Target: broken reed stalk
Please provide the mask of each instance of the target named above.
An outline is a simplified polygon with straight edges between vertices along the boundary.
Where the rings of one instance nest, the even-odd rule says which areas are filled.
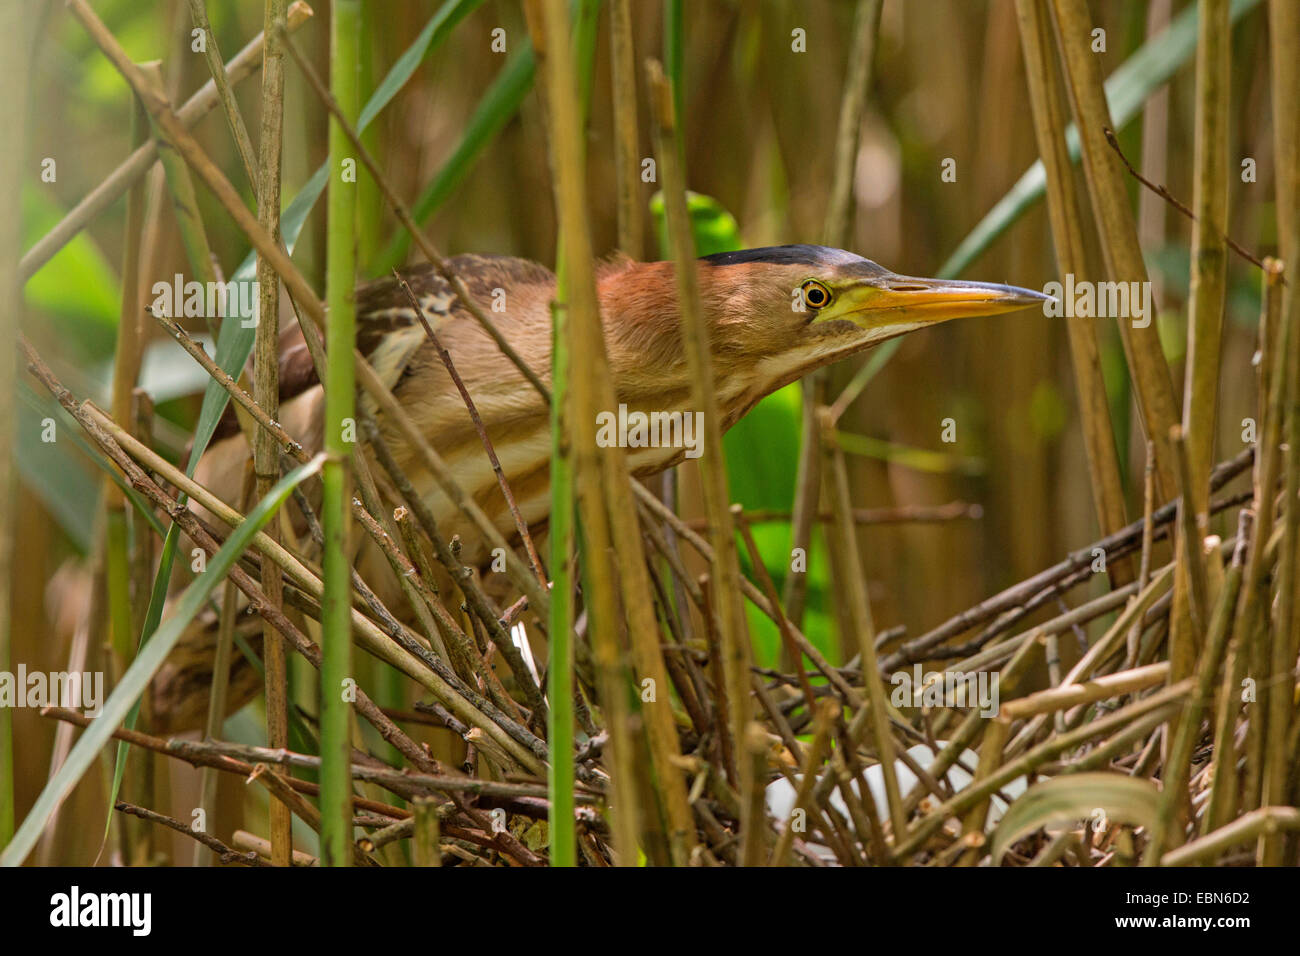
[[[887,673],[919,659],[920,654],[938,647],[975,626],[1029,602],[1043,592],[1052,590],[1064,580],[1089,568],[1094,558],[1093,552],[1099,548],[1107,553],[1108,563],[1121,548],[1130,548],[1141,539],[1145,522],[1137,521],[1116,532],[1072,552],[1062,561],[952,617],[919,637],[905,643],[895,652],[882,660],[882,667]],[[1255,456],[1255,448],[1248,447],[1235,457],[1218,465],[1211,475],[1211,488],[1216,491],[1251,464]],[[1158,525],[1168,524],[1176,515],[1176,503],[1169,503],[1155,510],[1152,520]]]
[[[1212,863],[1228,849],[1258,840],[1266,841],[1300,830],[1300,810],[1287,806],[1272,806],[1250,811],[1225,826],[1169,852],[1161,858],[1161,866],[1185,866]]]
[[[190,837],[196,841],[196,848],[200,851],[209,850],[223,864],[239,863],[251,867],[263,867],[272,865],[252,851],[242,852],[233,849],[205,832],[198,830],[173,818],[139,806],[118,800],[114,805],[114,809],[122,813],[135,816],[147,821],[158,824]]]
[[[1067,108],[1060,95],[1046,0],[1017,0],[1016,6],[1037,143],[1046,176],[1046,200],[1059,274],[1084,275],[1087,269],[1082,219],[1066,142]],[[1107,395],[1101,369],[1097,328],[1092,319],[1078,317],[1068,310],[1067,326],[1080,418],[1099,529],[1104,536],[1116,532],[1127,523],[1123,487]],[[1111,562],[1107,565],[1114,586],[1122,586],[1132,580],[1131,561]]]
[[[1148,279],[1120,163],[1106,141],[1105,130],[1113,127],[1106,101],[1099,57],[1090,50],[1091,21],[1085,0],[1052,0],[1053,23],[1065,81],[1081,143],[1082,163],[1107,273],[1112,281],[1145,284]],[[1129,317],[1119,316],[1117,320],[1147,437],[1155,443],[1159,496],[1170,498],[1176,485],[1174,462],[1169,449],[1169,430],[1178,420],[1175,395],[1169,369],[1160,346],[1154,316],[1147,316],[1144,328],[1134,325]]]
[[[739,745],[746,739],[752,711],[749,686],[750,647],[743,606],[739,560],[730,505],[721,424],[707,329],[702,315],[693,237],[687,209],[684,171],[679,163],[678,118],[674,111],[674,93],[658,62],[650,60],[646,66],[656,153],[662,178],[666,226],[674,260],[683,345],[691,386],[691,404],[702,413],[704,446],[712,451],[699,461],[705,507],[710,523],[715,565],[715,608],[730,710],[729,714],[732,739]],[[742,795],[742,842],[748,829],[767,831],[767,820],[747,818],[752,803],[743,800],[744,795],[760,784],[749,776],[748,763],[741,758],[738,762],[739,779],[731,782]]]
[[[993,795],[991,791],[988,797],[977,802],[965,813],[962,822],[963,838],[953,847],[966,846],[965,850],[958,859],[957,866],[974,866],[984,854],[985,841],[983,836]],[[992,776],[997,770],[1002,758],[1003,748],[1010,733],[1011,723],[1009,718],[1000,715],[990,721],[979,750],[977,767],[971,785],[977,785]]]
[[[348,468],[355,441],[355,374],[352,359],[355,343],[355,276],[356,184],[343,175],[345,163],[356,163],[338,119],[329,118],[329,167],[326,272],[328,319],[326,326],[327,379],[325,383],[324,446],[326,461],[322,469],[322,520],[324,539],[322,560],[321,781],[322,836],[320,857],[325,866],[347,866],[351,858],[352,790],[347,770],[351,749],[346,683],[352,680],[350,618],[350,563],[348,551],[351,491]],[[344,116],[354,122],[359,108],[357,73],[360,0],[332,0],[330,40],[331,91]]]
[[[1091,676],[1095,669],[1109,657],[1126,638],[1127,632],[1134,622],[1141,620],[1147,609],[1168,591],[1171,585],[1173,568],[1171,564],[1154,577],[1149,585],[1133,599],[1101,638],[1090,647],[1063,678],[1061,684],[1066,685],[1075,684]],[[1012,741],[1009,750],[1014,753],[1029,746],[1042,727],[1044,721],[1041,715],[1030,720]]]
[[[921,819],[895,849],[895,859],[906,859],[922,847],[939,829],[947,819],[960,815],[1015,779],[1040,767],[1053,758],[1093,739],[1124,728],[1133,720],[1158,710],[1166,716],[1176,710],[1178,701],[1193,689],[1191,679],[1162,689],[1121,709],[1064,733],[1058,733],[1024,754],[1012,760],[1003,762],[997,771],[979,783],[968,786]]]

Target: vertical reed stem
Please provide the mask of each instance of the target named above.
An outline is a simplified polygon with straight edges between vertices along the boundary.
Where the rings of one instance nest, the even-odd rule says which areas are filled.
[[[1107,273],[1112,282],[1139,283],[1138,288],[1149,288],[1148,277],[1125,184],[1123,166],[1105,139],[1105,130],[1114,127],[1105,98],[1099,58],[1090,48],[1091,21],[1085,0],[1051,0],[1063,72],[1081,142],[1083,165]],[[1169,430],[1177,421],[1177,406],[1172,380],[1160,344],[1153,314],[1146,314],[1140,327],[1124,315],[1117,319],[1147,437],[1156,444],[1157,485],[1162,498],[1171,495],[1177,483],[1174,462],[1169,449]]]
[[[1300,8],[1294,3],[1271,0],[1269,7],[1274,138],[1277,186],[1276,203],[1280,252],[1289,276],[1281,291],[1281,321],[1278,344],[1285,377],[1284,436],[1287,446],[1284,468],[1285,492],[1284,530],[1277,570],[1277,609],[1273,621],[1268,702],[1267,735],[1262,784],[1263,804],[1287,804],[1288,783],[1296,754],[1288,750],[1295,684],[1294,672],[1300,626],[1300,518],[1300,478],[1300,267],[1300,147],[1300,117],[1295,109],[1300,97],[1300,64],[1297,60],[1297,46],[1300,42]],[[1260,844],[1259,861],[1265,865],[1281,864],[1285,845],[1283,835],[1275,831],[1266,833]]]
[[[321,756],[322,864],[343,867],[351,863],[351,837],[350,724],[345,682],[351,679],[350,564],[345,550],[350,526],[350,485],[347,464],[353,449],[343,429],[354,419],[355,377],[353,354],[355,339],[355,308],[353,300],[355,268],[356,184],[344,180],[344,160],[357,161],[339,121],[329,118],[329,168],[327,242],[327,381],[325,393],[324,445],[327,459],[322,469],[323,568],[321,702]],[[358,0],[333,0],[331,23],[331,93],[348,121],[355,124],[358,108],[357,66],[360,7]]]
[[[638,124],[635,59],[632,31],[630,0],[612,0],[610,26],[615,158],[619,249],[633,260],[640,260],[644,254],[645,210],[640,191],[640,158],[638,146]]]
[[[852,626],[852,637],[856,639],[860,656],[860,666],[867,693],[867,701],[864,705],[869,721],[884,782],[895,846],[907,836],[907,824],[897,778],[894,746],[875,644],[875,632],[851,507],[846,463],[842,451],[835,440],[836,431],[828,409],[818,409],[821,416],[820,427],[824,441],[824,468],[828,468],[827,482],[834,520],[828,531],[840,556],[839,566],[844,572],[836,585],[847,605],[846,611]]]
[[[867,101],[882,3],[878,0],[860,0],[855,15],[853,40],[838,122],[831,194],[823,226],[822,244],[838,247],[848,244],[851,221],[852,184],[858,150],[859,135]],[[791,525],[791,551],[798,549],[806,554],[811,546],[813,521],[819,505],[821,485],[820,467],[821,441],[817,428],[816,408],[826,402],[827,370],[820,369],[804,379],[801,389],[802,410],[800,454],[796,474],[796,488]],[[808,579],[807,574],[789,574],[783,589],[783,602],[790,620],[801,627],[805,607]],[[785,667],[794,666],[795,661],[785,660]]]
[[[259,222],[275,241],[279,240],[284,84],[284,35],[279,28],[285,23],[287,0],[266,0],[264,31],[265,35],[259,161],[256,183]],[[257,264],[258,298],[258,323],[255,331],[253,397],[272,420],[279,419],[279,280],[274,268],[265,257],[259,256]],[[275,627],[264,619],[262,627],[268,747],[288,747],[288,701],[286,645]],[[257,428],[252,436],[256,500],[261,500],[279,480],[279,446],[274,436],[265,428]],[[270,828],[273,866],[291,866],[292,844],[290,807],[277,800],[270,803]],[[279,570],[269,562],[262,567],[262,587],[270,604],[279,608],[282,601],[282,580]],[[264,531],[272,541],[281,541],[279,519],[270,521]]]
[[[1200,736],[1203,715],[1212,698],[1214,686],[1225,651],[1242,579],[1245,546],[1249,533],[1249,525],[1242,511],[1241,529],[1228,573],[1210,623],[1196,676],[1196,688],[1171,725],[1175,728],[1162,775],[1162,787],[1157,820],[1151,830],[1142,865],[1156,865],[1165,851],[1184,843],[1179,814],[1187,799],[1187,776],[1193,748]]]
[[[1017,0],[1017,11],[1038,148],[1046,171],[1046,197],[1059,274],[1084,275],[1087,268],[1082,222],[1066,140],[1066,107],[1057,88],[1055,64],[1051,55],[1050,24],[1044,0]],[[1122,480],[1102,372],[1096,327],[1092,319],[1074,316],[1071,309],[1067,324],[1081,422],[1100,534],[1109,536],[1127,524]],[[1132,580],[1131,561],[1115,561],[1109,567],[1113,584],[1120,587]]]
[[[1209,475],[1213,459],[1226,275],[1226,246],[1224,239],[1227,222],[1228,176],[1228,125],[1230,32],[1227,0],[1200,0],[1198,18],[1193,206],[1196,214],[1191,249],[1192,262],[1183,415],[1183,431],[1186,439],[1190,484],[1183,492],[1199,527],[1208,521]],[[1181,564],[1176,575],[1169,639],[1173,681],[1191,675],[1198,649],[1189,638],[1188,578]]]
[[[551,749],[548,778],[550,842],[550,862],[553,867],[577,866],[574,787],[574,635],[574,529],[573,470],[567,437],[571,433],[568,420],[570,368],[566,311],[558,306],[553,308],[551,388],[551,503],[550,524],[552,591],[548,636],[550,641],[548,680],[549,715],[547,737]]]
[[[684,171],[679,161],[678,137],[679,121],[674,111],[674,94],[659,64],[651,59],[647,68],[656,149],[662,181],[667,232],[673,251],[684,352],[691,381],[691,405],[703,413],[702,441],[706,450],[700,461],[704,500],[711,531],[716,565],[716,606],[733,742],[743,747],[750,721],[750,648],[742,601],[740,565],[729,498],[722,438],[722,428],[707,331],[700,304],[699,279],[687,209]],[[755,785],[750,776],[751,762],[742,758],[737,760],[740,780],[733,781],[743,797]],[[742,804],[742,841],[750,829],[766,828],[765,818],[751,816],[749,803]]]
[[[543,76],[560,240],[561,277],[555,309],[566,311],[559,327],[567,332],[568,359],[587,372],[570,379],[571,432],[558,436],[570,442],[578,517],[581,521],[584,589],[599,694],[610,739],[613,842],[617,865],[634,866],[637,858],[638,806],[634,757],[636,749],[630,725],[628,690],[618,644],[620,621],[613,564],[608,558],[613,546],[600,453],[596,443],[595,421],[605,389],[612,390],[605,361],[591,247],[582,194],[582,151],[576,106],[576,80],[571,53],[568,16],[562,0],[535,0],[527,8],[534,47]]]
[[[848,69],[840,106],[830,197],[823,227],[823,244],[830,246],[842,246],[847,242],[851,225],[852,189],[858,151],[859,134],[867,100],[882,4],[882,0],[859,0],[856,9]]]
[[[20,189],[24,180],[26,117],[28,103],[29,33],[29,12],[22,4],[0,5],[0,70],[4,70],[5,92],[0,98],[0,127],[8,138],[6,148],[0,151],[0,201],[10,212],[0,218],[0,380],[12,386],[17,374],[16,343],[22,306],[18,268],[22,240]],[[0,672],[12,672],[11,618],[15,517],[15,488],[16,390],[8,386],[0,391]],[[12,728],[12,708],[0,708],[0,848],[8,844],[13,835],[15,814],[14,755]]]
[[[1288,783],[1295,756],[1287,747],[1293,713],[1297,636],[1300,614],[1296,611],[1300,582],[1300,430],[1300,270],[1291,267],[1300,260],[1300,142],[1300,127],[1295,110],[1296,96],[1300,94],[1300,66],[1296,61],[1296,44],[1300,39],[1300,11],[1294,4],[1270,2],[1270,16],[1277,195],[1279,246],[1289,274],[1282,291],[1279,349],[1285,365],[1284,437],[1287,447],[1284,465],[1285,503],[1283,536],[1276,574],[1277,601],[1272,630],[1267,701],[1267,716],[1261,804],[1278,806],[1287,802]],[[1285,841],[1282,834],[1273,830],[1261,837],[1258,858],[1262,865],[1280,865],[1283,860]]]
[[[257,182],[254,150],[245,124],[237,107],[217,41],[207,16],[205,0],[188,0],[194,27],[205,34],[204,53],[219,97],[224,107],[224,111],[241,159],[250,182],[256,186]],[[267,43],[264,56],[269,59],[270,52],[269,37],[267,33]],[[279,0],[268,0],[268,14],[270,10],[269,2],[279,2]]]

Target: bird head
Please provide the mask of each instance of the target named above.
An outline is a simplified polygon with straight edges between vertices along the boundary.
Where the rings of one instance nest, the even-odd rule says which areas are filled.
[[[718,254],[700,259],[701,290],[707,316],[712,315],[721,337],[748,351],[748,346],[778,360],[772,364],[795,376],[897,336],[956,318],[998,314],[1040,304],[1049,296],[1011,285],[899,275],[859,255],[839,249],[806,245],[789,245]]]
[[[902,276],[854,253],[822,246],[789,245],[728,252],[702,257],[697,264],[701,302],[721,391],[734,370],[747,383],[733,390],[742,405],[815,369],[895,337],[956,318],[998,314],[1040,304],[1051,297],[1010,285]],[[662,387],[664,371],[681,355],[672,263],[628,265],[602,284],[602,307],[606,314],[620,317],[612,326],[607,321],[607,335],[623,339],[647,377],[653,369]],[[624,373],[639,378],[635,368]]]

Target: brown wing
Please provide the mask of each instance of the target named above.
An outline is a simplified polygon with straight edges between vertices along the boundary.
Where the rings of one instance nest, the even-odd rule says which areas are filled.
[[[423,334],[406,294],[392,275],[358,286],[355,293],[357,313],[357,348],[371,361],[386,347],[393,354],[385,354],[381,372],[391,388],[397,382],[415,350],[423,343]],[[461,278],[471,296],[486,310],[490,310],[494,291],[522,284],[554,283],[552,272],[529,260],[504,256],[458,255],[448,260],[452,271]],[[401,272],[434,328],[450,317],[469,314],[444,278],[427,262]],[[281,404],[320,383],[300,329],[295,324],[280,335],[279,392]],[[214,443],[239,431],[234,409],[228,405],[212,439]],[[411,336],[392,335],[411,329]]]

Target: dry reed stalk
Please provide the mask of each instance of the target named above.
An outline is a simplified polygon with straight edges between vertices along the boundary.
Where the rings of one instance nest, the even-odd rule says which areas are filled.
[[[216,36],[208,20],[205,0],[189,0],[189,6],[194,27],[204,35],[203,52],[215,85],[215,89],[249,181],[260,195],[259,171],[265,176],[267,153],[265,138],[261,140],[260,162],[253,146],[232,90],[232,85],[227,77]],[[268,83],[273,86],[282,81],[281,56],[269,31],[271,24],[284,21],[286,0],[270,0],[266,8],[266,31],[261,36],[268,38],[263,57],[263,111],[267,106]],[[264,111],[262,121],[262,136],[266,136],[268,117]],[[275,138],[278,146],[278,133]],[[282,104],[282,88],[280,94]]]
[[[875,631],[866,590],[866,581],[856,537],[856,529],[850,518],[850,503],[847,470],[842,451],[834,442],[835,431],[828,409],[819,409],[822,433],[825,439],[823,469],[829,479],[828,490],[837,520],[832,527],[834,544],[844,576],[838,585],[847,599],[849,617],[852,623],[852,636],[858,644],[868,701],[861,712],[867,715],[883,776],[895,845],[905,837],[907,829],[894,761],[895,749],[875,647]]]
[[[640,193],[641,152],[638,146],[638,124],[636,71],[630,0],[612,0],[610,11],[611,86],[613,93],[615,191],[617,204],[618,248],[633,260],[642,260],[644,253],[645,210]]]
[[[595,586],[592,605],[595,629],[607,629],[598,636],[606,679],[602,701],[609,707],[624,690],[617,676],[618,595],[626,612],[633,659],[639,678],[649,681],[656,695],[643,710],[646,740],[659,788],[670,856],[674,865],[686,865],[696,844],[696,831],[677,760],[680,751],[667,694],[669,685],[659,648],[659,635],[623,450],[597,448],[595,430],[598,411],[616,406],[596,294],[593,255],[583,193],[585,158],[582,146],[568,14],[562,0],[545,0],[531,18],[536,47],[547,77],[550,140],[566,280],[570,357],[574,367],[584,370],[571,381],[574,436],[574,459],[579,511],[588,545],[584,570]],[[606,555],[612,551],[618,555],[620,594],[616,594]],[[628,801],[634,778],[620,780],[621,800]],[[630,847],[622,845],[620,863],[631,866]],[[631,759],[630,740],[625,736],[622,760]],[[648,819],[653,807],[643,807]]]
[[[1187,447],[1188,485],[1182,491],[1199,528],[1207,523],[1208,477],[1213,461],[1227,270],[1226,232],[1228,211],[1228,116],[1230,85],[1230,34],[1227,0],[1200,0],[1198,15],[1193,203],[1195,215],[1191,252],[1192,263],[1182,427]],[[1185,568],[1180,567],[1175,580],[1174,601],[1169,642],[1175,680],[1190,675],[1200,649],[1191,617],[1189,581]]]
[[[1122,165],[1107,143],[1105,131],[1113,127],[1105,97],[1099,60],[1090,48],[1090,21],[1085,0],[1052,0],[1053,21],[1062,68],[1082,146],[1083,165],[1107,274],[1112,281],[1144,284],[1148,278],[1124,182]],[[1153,315],[1147,315],[1145,327],[1134,326],[1125,316],[1117,317],[1147,438],[1155,443],[1158,490],[1163,498],[1171,496],[1176,485],[1174,462],[1169,447],[1169,430],[1178,420],[1173,384],[1159,341]]]
[[[287,0],[267,0],[264,33],[267,38],[263,66],[258,165],[254,169],[248,135],[228,88],[224,86],[213,38],[209,36],[208,62],[227,108],[227,116],[256,189],[259,225],[279,244],[284,97],[284,55],[282,33],[277,32],[286,19]],[[253,387],[255,402],[272,421],[279,418],[279,282],[275,270],[263,256],[257,260],[258,322],[255,332]],[[263,653],[268,745],[275,747],[289,746],[287,652],[274,627],[263,621]],[[280,448],[274,436],[265,429],[258,429],[252,437],[256,499],[264,498],[280,477]],[[278,801],[271,803],[270,826],[273,865],[290,866],[292,845],[291,820],[288,807]],[[282,600],[282,580],[278,568],[264,567],[261,584],[270,602],[277,604]],[[196,24],[208,30],[202,0],[190,0]],[[265,530],[270,540],[280,540],[279,522],[273,520]]]
[[[1262,785],[1263,803],[1278,805],[1286,803],[1295,755],[1287,746],[1294,717],[1295,668],[1300,622],[1300,494],[1300,281],[1294,268],[1283,288],[1278,349],[1285,360],[1285,437],[1287,452],[1283,468],[1285,488],[1284,533],[1277,571],[1277,611],[1272,622],[1267,729]],[[1270,0],[1269,13],[1274,135],[1274,151],[1277,167],[1277,210],[1279,245],[1282,260],[1289,265],[1300,261],[1300,120],[1293,106],[1300,97],[1300,67],[1295,50],[1300,40],[1300,9],[1294,4]],[[1260,842],[1258,858],[1263,865],[1277,865],[1283,860],[1284,842],[1277,829],[1267,830]]]
[[[741,575],[730,504],[722,439],[722,426],[715,386],[708,333],[701,308],[693,241],[687,209],[684,171],[679,160],[678,118],[674,109],[673,92],[659,64],[652,60],[646,64],[655,144],[662,178],[666,223],[674,260],[683,344],[691,386],[691,405],[703,415],[702,444],[711,451],[700,462],[705,508],[710,521],[716,569],[715,607],[729,707],[729,719],[733,740],[738,745],[747,740],[751,711],[749,669],[751,652],[740,587]],[[760,808],[757,818],[752,815],[753,802],[742,803],[742,845],[754,846],[752,833],[767,832],[767,821]],[[750,773],[751,762],[738,758],[739,779],[732,783],[743,795],[759,787]]]
[[[1156,823],[1151,830],[1143,863],[1149,866],[1158,863],[1165,851],[1182,843],[1183,817],[1187,801],[1188,770],[1193,748],[1200,736],[1203,715],[1212,702],[1213,690],[1226,648],[1242,578],[1245,548],[1249,531],[1247,514],[1243,511],[1237,546],[1234,550],[1231,568],[1210,622],[1204,649],[1197,667],[1195,691],[1189,698],[1178,718],[1161,776],[1162,784],[1161,799]]]
[[[1016,5],[1037,142],[1047,178],[1046,197],[1059,274],[1084,275],[1087,270],[1082,219],[1066,143],[1067,108],[1059,93],[1046,0],[1018,0]],[[1102,376],[1097,330],[1091,319],[1076,317],[1070,309],[1067,325],[1081,422],[1098,525],[1103,536],[1117,532],[1127,523],[1123,486],[1105,386]],[[1113,585],[1122,586],[1132,580],[1131,561],[1121,561],[1107,564]]]
[[[0,393],[0,672],[13,670],[12,630],[14,550],[17,461],[16,453],[18,409],[14,387],[17,369],[15,346],[22,312],[20,251],[22,242],[21,195],[27,126],[30,50],[27,12],[18,3],[0,6],[0,59],[5,65],[6,94],[0,98],[0,128],[6,129],[7,145],[0,153],[0,196],[10,213],[0,220],[0,379],[9,384]],[[15,773],[12,708],[0,708],[0,845],[6,845],[13,836],[15,821]]]

